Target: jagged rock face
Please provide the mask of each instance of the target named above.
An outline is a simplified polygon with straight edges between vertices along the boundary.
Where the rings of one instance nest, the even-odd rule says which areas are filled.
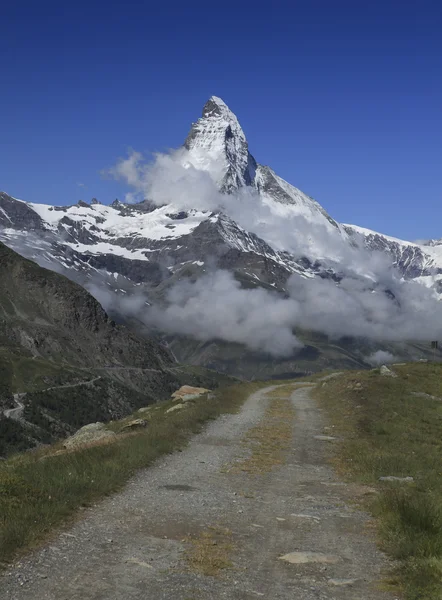
[[[1,239],[8,245],[42,265],[56,269],[84,285],[93,278],[117,295],[130,293],[134,286],[141,286],[147,290],[180,276],[181,271],[204,273],[207,264],[233,270],[245,280],[283,290],[285,282],[291,274],[330,276],[330,268],[313,257],[298,255],[276,248],[253,233],[246,230],[227,215],[194,210],[179,210],[172,206],[157,206],[149,200],[130,206],[115,200],[110,206],[81,202],[71,207],[55,207],[21,202],[3,193],[0,197]],[[308,221],[330,229],[338,237],[347,236],[319,204],[277,176],[270,168],[258,165],[249,151],[246,137],[236,117],[221,99],[213,97],[205,104],[202,117],[192,127],[184,145],[187,150],[184,160],[200,169],[209,171],[221,191],[231,193],[240,188],[246,187],[261,195],[272,212],[287,211],[288,216],[298,215]]]
[[[171,207],[162,207],[146,211],[146,206],[117,204],[107,206],[95,204],[90,206],[77,205],[61,209],[39,205],[27,205],[3,194],[7,201],[8,218],[14,221],[16,213],[22,213],[22,204],[31,211],[39,211],[35,216],[41,222],[39,230],[30,232],[18,223],[14,227],[2,228],[0,238],[13,249],[49,268],[53,268],[83,285],[100,279],[106,289],[118,295],[130,293],[140,285],[148,291],[179,276],[183,270],[204,274],[208,264],[239,271],[247,278],[281,289],[290,274],[322,271],[318,263],[313,270],[307,257],[296,258],[289,253],[278,251],[258,236],[245,230],[226,215],[199,211],[177,211]]]
[[[95,290],[122,302],[133,294],[145,294],[150,302],[163,302],[171,285],[185,277],[199,278],[212,267],[227,269],[246,287],[259,286],[285,293],[287,279],[294,273],[307,278],[322,277],[339,282],[346,265],[339,253],[333,257],[333,248],[340,247],[344,257],[348,249],[359,248],[383,253],[405,278],[414,279],[439,291],[442,287],[442,243],[432,241],[425,245],[413,244],[354,226],[337,223],[319,203],[282,179],[270,167],[259,165],[249,151],[247,139],[235,115],[220,98],[212,96],[205,105],[201,117],[191,128],[183,147],[182,161],[209,174],[221,193],[230,194],[245,190],[260,201],[271,214],[290,221],[293,226],[293,239],[307,238],[309,243],[289,248],[266,235],[265,227],[257,234],[242,226],[229,214],[207,210],[183,209],[173,205],[157,205],[152,198],[137,204],[125,204],[117,200],[110,205],[103,205],[94,200],[89,204],[81,202],[73,206],[57,207],[20,201],[0,192],[0,240],[21,254],[86,286],[93,284]],[[211,364],[220,365],[211,354]]]
[[[189,152],[188,161],[197,168],[210,171],[216,180],[221,191],[229,193],[243,186],[249,186],[253,184],[257,167],[255,159],[249,152],[246,137],[236,117],[222,100],[213,95],[204,107],[202,116],[192,127],[184,145]]]
[[[0,345],[24,347],[35,357],[64,361],[81,366],[131,367],[161,369],[174,363],[167,350],[154,342],[137,338],[129,331],[111,321],[99,303],[85,289],[54,272],[42,269],[30,261],[24,259],[0,243],[0,279],[2,286],[0,293]]]
[[[27,231],[44,230],[45,228],[44,223],[40,216],[27,204],[23,202],[19,202],[5,193],[0,191],[0,228],[9,228]]]
[[[414,279],[424,277],[433,277],[442,273],[442,252],[437,248],[429,246],[425,246],[389,237],[367,229],[350,225],[345,225],[344,228],[348,235],[371,252],[380,252],[386,255],[406,279]]]
[[[258,165],[255,181],[256,188],[262,194],[276,202],[294,207],[298,206],[302,208],[306,216],[310,216],[310,219],[314,220],[318,218],[323,222],[323,217],[334,227],[339,231],[339,226],[337,222],[332,219],[321,205],[312,198],[308,196],[276,175],[272,169],[266,166]]]

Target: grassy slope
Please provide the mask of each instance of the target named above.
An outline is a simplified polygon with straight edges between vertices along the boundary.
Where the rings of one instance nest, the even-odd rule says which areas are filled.
[[[0,562],[9,560],[19,551],[36,545],[46,538],[51,532],[71,519],[81,506],[86,506],[121,488],[136,470],[147,466],[160,456],[183,447],[188,441],[192,434],[200,430],[203,423],[223,413],[234,412],[252,392],[263,384],[236,384],[218,391],[212,400],[204,397],[183,410],[165,414],[171,403],[165,402],[152,407],[147,415],[135,413],[135,417],[149,418],[148,426],[139,433],[121,436],[116,443],[88,447],[75,452],[52,455],[61,447],[56,445],[30,454],[17,455],[6,461],[0,463]],[[121,424],[112,423],[111,428],[118,431]]]
[[[62,385],[74,381],[80,374],[85,373],[84,379],[88,379],[89,369],[81,369],[77,367],[71,368],[64,364],[63,365],[39,358],[33,358],[20,349],[5,348],[0,346],[0,365],[4,365],[5,371],[8,371],[3,379],[3,384],[8,383],[10,393],[23,392],[31,392],[46,388],[50,386]]]
[[[23,349],[0,346],[0,456],[6,456],[11,453],[28,449],[39,443],[48,443],[56,440],[92,421],[106,421],[122,417],[138,408],[166,398],[183,384],[197,385],[213,389],[219,386],[232,384],[234,380],[224,375],[203,368],[172,365],[157,375],[141,369],[129,369],[82,368],[33,357]],[[14,406],[12,393],[26,392],[24,418],[37,428],[2,417],[3,410]],[[99,378],[93,385],[48,390],[49,388],[93,380]]]
[[[402,588],[406,599],[441,600],[442,594],[442,365],[415,363],[391,368],[398,374],[397,378],[381,377],[378,371],[350,372],[319,386],[315,392],[321,404],[327,411],[334,433],[340,440],[334,462],[340,473],[349,480],[376,487],[380,493],[370,503],[369,508],[378,519],[381,548],[398,561],[398,568],[392,576],[392,582]],[[386,483],[378,481],[380,476],[414,477],[414,483]],[[424,393],[441,399],[413,396],[412,392]],[[362,387],[355,387],[359,381]]]
[[[59,438],[94,419],[106,420],[120,418],[139,407],[167,398],[179,387],[181,379],[174,372],[175,364],[166,348],[150,339],[142,339],[110,320],[98,302],[83,288],[57,273],[42,268],[33,262],[25,259],[0,242],[0,456]],[[21,400],[25,406],[24,417],[28,423],[13,421],[3,416],[5,410],[14,407],[13,393],[27,393]],[[196,379],[189,374],[185,383],[193,384]],[[70,388],[59,388],[70,383]]]
[[[43,389],[53,385],[61,385],[74,381],[83,375],[79,370],[71,369],[40,359],[33,359],[19,349],[0,347],[0,457],[12,452],[23,451],[39,442],[47,443],[51,438],[48,431],[28,428],[17,422],[3,417],[3,410],[14,406],[12,399],[12,394],[18,392],[33,392],[39,389]],[[84,378],[88,379],[90,375],[86,374]]]

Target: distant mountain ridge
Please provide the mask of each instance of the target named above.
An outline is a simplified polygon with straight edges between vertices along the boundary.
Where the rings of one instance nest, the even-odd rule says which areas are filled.
[[[264,217],[259,229],[251,231],[225,210],[183,209],[172,201],[158,206],[150,198],[137,204],[127,204],[117,201],[108,206],[95,202],[59,207],[20,201],[0,192],[0,238],[5,244],[42,265],[60,272],[84,286],[93,286],[95,295],[118,315],[129,316],[121,308],[129,297],[144,295],[149,303],[161,303],[174,283],[185,278],[197,279],[206,273],[209,265],[230,271],[246,287],[261,287],[285,294],[287,280],[293,273],[310,280],[318,277],[339,281],[344,270],[351,268],[346,263],[346,253],[357,247],[369,253],[381,252],[403,278],[416,281],[439,292],[442,287],[442,244],[433,241],[426,246],[399,240],[355,226],[337,223],[319,203],[282,179],[269,167],[260,165],[250,153],[247,140],[236,116],[219,97],[212,96],[204,107],[201,118],[193,124],[183,146],[183,161],[197,170],[208,173],[219,191],[227,196],[246,190],[256,195],[269,215],[292,223],[291,239],[300,243],[288,247],[285,240],[266,226]],[[218,361],[216,348],[208,357],[198,344],[188,340],[184,343],[169,336],[168,340],[178,359],[188,356],[197,363],[229,369],[227,357]],[[362,267],[359,272],[356,265],[355,277],[367,277]]]

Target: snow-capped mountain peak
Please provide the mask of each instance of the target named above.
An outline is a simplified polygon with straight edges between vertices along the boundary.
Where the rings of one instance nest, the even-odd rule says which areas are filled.
[[[240,187],[252,185],[255,178],[256,162],[249,152],[247,139],[236,116],[220,98],[212,96],[204,106],[202,116],[197,122],[193,124],[185,142],[184,146],[188,151],[186,158],[195,168],[209,172],[221,191],[229,193]]]
[[[146,305],[164,307],[176,285],[186,291],[186,281],[203,281],[198,289],[204,289],[205,274],[217,268],[235,276],[234,290],[261,288],[287,294],[292,281],[300,281],[301,300],[311,281],[329,280],[340,286],[342,281],[350,282],[350,289],[365,289],[374,294],[383,284],[371,267],[371,259],[377,265],[381,256],[396,269],[404,280],[413,280],[442,296],[442,240],[430,240],[424,245],[397,240],[376,232],[336,222],[318,202],[280,177],[269,167],[257,163],[249,151],[247,139],[236,116],[220,98],[213,96],[205,103],[200,119],[193,124],[183,147],[163,157],[158,169],[149,171],[150,182],[158,177],[158,184],[144,191],[148,198],[137,204],[114,201],[112,205],[80,202],[71,206],[53,206],[22,201],[0,192],[0,241],[44,266],[60,272],[90,289],[118,316],[129,317],[142,314]],[[181,341],[179,337],[173,341],[175,355],[200,364],[225,366],[222,346]],[[291,364],[281,372],[293,372]],[[225,364],[233,363],[229,354]]]
[[[211,96],[204,106],[202,115],[204,119],[205,118],[213,116],[225,116],[225,118],[233,121],[237,120],[235,115],[229,108],[225,102],[220,98],[216,96]]]
[[[346,237],[346,233],[340,230],[338,225],[317,202],[279,177],[269,167],[258,164],[249,151],[247,139],[237,117],[220,97],[212,96],[205,104],[201,118],[193,124],[184,145],[187,151],[184,156],[185,163],[198,169],[209,172],[221,192],[232,194],[240,188],[249,187],[272,212],[280,216],[284,214],[289,218],[302,217],[308,221],[326,228],[341,237]]]

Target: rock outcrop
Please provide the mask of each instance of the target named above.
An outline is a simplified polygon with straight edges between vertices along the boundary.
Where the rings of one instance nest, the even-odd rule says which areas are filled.
[[[117,437],[115,433],[107,429],[104,423],[97,422],[86,425],[80,429],[72,436],[66,439],[63,443],[63,447],[67,449],[75,449],[79,447],[94,444],[99,442],[101,443],[114,441]]]
[[[119,433],[126,433],[130,431],[136,431],[134,430],[142,429],[146,427],[148,423],[145,419],[137,418],[139,419],[136,419],[132,420],[124,425],[121,429]]]
[[[385,365],[382,365],[379,371],[381,376],[385,376],[395,378],[397,377],[396,373],[395,373]]]
[[[193,387],[188,385],[184,385],[178,390],[172,394],[172,399],[175,401],[186,402],[191,401],[209,393],[211,390],[205,388],[197,387]]]

